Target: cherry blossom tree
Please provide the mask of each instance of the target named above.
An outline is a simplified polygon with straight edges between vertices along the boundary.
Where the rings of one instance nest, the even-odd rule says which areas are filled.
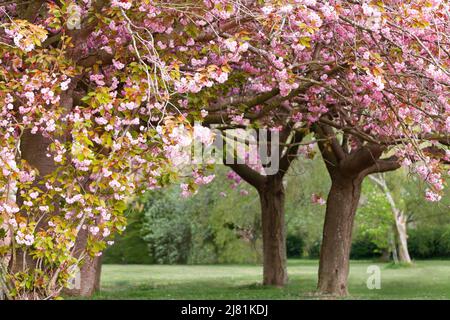
[[[426,194],[427,200],[436,201],[440,199],[445,171],[441,163],[448,161],[449,105],[449,5],[448,1],[327,1],[287,1],[282,3],[266,2],[259,8],[253,8],[251,12],[260,17],[257,21],[242,19],[239,31],[234,34],[235,43],[228,38],[229,47],[237,51],[243,46],[247,49],[239,62],[246,77],[239,87],[218,93],[215,87],[213,97],[220,97],[209,105],[206,120],[226,123],[246,120],[256,126],[269,125],[283,107],[290,110],[298,125],[309,127],[315,134],[333,183],[328,200],[319,276],[319,292],[345,296],[347,291],[348,259],[351,241],[351,232],[362,181],[368,174],[393,170],[403,165],[418,173],[429,185]],[[239,37],[243,33],[249,45],[240,45]],[[240,66],[236,62],[231,67],[234,71]],[[234,35],[229,30],[224,36]]]
[[[259,146],[264,145],[270,150],[273,144],[281,144],[280,148],[273,149],[270,154],[269,161],[250,162],[247,156],[243,159],[235,158],[233,163],[226,163],[233,171],[227,177],[233,181],[232,186],[238,184],[243,180],[256,189],[260,199],[263,246],[263,284],[281,287],[287,284],[288,279],[286,255],[285,192],[285,188],[283,180],[290,167],[292,162],[297,156],[300,144],[305,134],[299,127],[296,131],[290,122],[281,124],[281,131],[277,135],[278,139],[259,139],[253,142]],[[276,171],[272,172],[273,166],[276,165]],[[279,117],[284,121],[287,117]],[[244,153],[251,157],[252,154]],[[270,165],[270,170],[266,169]]]
[[[172,92],[180,86],[176,56],[170,56],[175,42],[179,45],[188,38],[172,31],[185,27],[178,17],[192,18],[178,10],[177,4],[159,9],[144,0],[133,12],[130,1],[32,1],[8,1],[0,10],[1,25],[0,34],[0,77],[1,147],[0,226],[1,286],[7,297],[15,299],[55,299],[76,275],[78,267],[82,266],[80,294],[92,294],[93,278],[98,271],[95,262],[107,244],[111,244],[111,235],[125,228],[126,221],[123,214],[128,196],[175,181],[177,176],[185,176],[189,169],[176,165],[177,158],[182,157],[179,145],[193,143],[193,128],[172,102]],[[149,27],[172,37],[165,62],[160,59],[153,34]],[[202,166],[193,169],[197,178],[202,176]],[[199,183],[188,179],[187,185],[195,186]],[[155,21],[146,20],[158,15]],[[212,179],[205,178],[202,182],[207,183]],[[202,16],[198,21],[207,22]]]
[[[347,291],[348,257],[352,224],[361,182],[367,174],[396,168],[400,165],[409,166],[428,182],[427,199],[438,200],[443,187],[441,162],[450,156],[445,148],[450,127],[449,106],[449,2],[444,0],[384,1],[324,1],[310,0],[260,1],[240,0],[142,1],[120,0],[42,1],[10,1],[1,9],[0,50],[0,84],[2,185],[1,193],[3,242],[0,252],[8,263],[5,283],[11,298],[54,298],[66,286],[74,267],[99,255],[113,232],[123,229],[125,220],[122,214],[127,196],[174,181],[193,172],[191,166],[183,165],[189,156],[184,150],[196,139],[208,145],[212,140],[210,130],[192,130],[196,121],[224,126],[278,130],[286,143],[281,149],[295,151],[290,144],[298,128],[315,134],[333,183],[328,202],[319,280],[320,292],[344,295]],[[185,196],[195,191],[195,186],[211,181],[201,166],[194,169],[193,178],[181,184]],[[262,176],[260,188],[280,194],[283,172]],[[282,204],[263,196],[275,218]],[[265,228],[281,235],[279,218]]]

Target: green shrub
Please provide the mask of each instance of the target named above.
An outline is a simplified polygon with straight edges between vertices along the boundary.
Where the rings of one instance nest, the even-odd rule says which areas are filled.
[[[144,215],[145,215],[142,231],[143,239],[147,242],[150,253],[158,264],[184,264],[188,262],[191,246],[191,240],[192,236],[191,229],[191,223],[189,213],[184,210],[179,201],[172,192],[168,194],[160,191],[150,193],[145,203]]]
[[[373,241],[370,236],[364,235],[366,236],[360,236],[355,239],[353,239],[350,256],[351,259],[371,259],[380,257],[381,250]]]
[[[320,240],[316,240],[310,245],[307,251],[308,253],[308,257],[312,259],[318,259],[320,256],[321,242]]]
[[[121,235],[116,235],[115,239],[115,244],[104,251],[102,262],[108,264],[150,264],[154,263],[154,259],[149,253],[147,242],[142,237],[141,231],[144,218],[144,212],[135,208],[130,208],[127,213],[128,225],[126,231]]]
[[[173,187],[162,190],[150,191],[133,202],[130,206],[129,225],[126,231],[116,239],[116,244],[109,248],[105,255],[105,263],[139,263],[135,256],[139,256],[147,263],[177,264],[246,263],[260,263],[262,259],[260,208],[256,192],[249,187],[249,196],[243,196],[240,192],[241,188],[248,188],[244,183],[236,190],[228,190],[221,177],[206,187],[200,189],[197,194],[185,199],[181,198],[179,188]],[[219,196],[224,189],[227,190],[226,196]],[[133,224],[133,219],[140,222]],[[136,207],[136,212],[130,209]]]
[[[445,226],[423,227],[414,229],[409,231],[408,245],[411,256],[416,259],[443,258],[450,258],[450,226]]]
[[[301,236],[292,234],[288,234],[286,241],[287,255],[288,258],[300,258],[303,256],[304,246],[305,244],[303,239]]]

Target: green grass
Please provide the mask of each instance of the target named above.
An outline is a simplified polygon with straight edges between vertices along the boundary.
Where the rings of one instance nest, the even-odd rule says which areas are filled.
[[[262,274],[262,266],[246,265],[171,266],[161,265],[103,265],[101,291],[95,295],[93,299],[318,299],[314,294],[317,278],[317,261],[311,260],[290,260],[288,265],[289,283],[285,288],[267,288],[260,285]],[[417,261],[414,266],[407,268],[393,268],[388,264],[364,261],[352,261],[349,282],[350,299],[450,299],[450,261]],[[376,264],[381,268],[381,290],[369,290],[366,285],[367,277],[367,266]]]

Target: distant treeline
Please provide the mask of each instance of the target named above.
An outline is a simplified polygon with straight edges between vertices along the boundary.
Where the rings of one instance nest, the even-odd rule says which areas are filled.
[[[258,198],[254,190],[243,183],[237,185],[227,178],[227,169],[218,167],[215,181],[200,190],[198,194],[186,199],[181,198],[179,189],[175,188],[149,192],[129,205],[127,216],[129,221],[127,229],[121,236],[117,236],[115,245],[106,250],[104,257],[104,263],[145,264],[186,264],[239,263],[261,263],[261,224]],[[313,161],[299,161],[291,169],[285,181],[288,186],[286,198],[287,255],[291,258],[318,258],[323,224],[324,206],[311,202],[311,195],[326,195],[329,187],[328,176],[324,174],[321,161]],[[449,196],[445,197],[439,204],[423,201],[423,187],[404,172],[399,171],[386,177],[400,209],[408,214],[408,244],[411,257],[417,259],[450,258],[450,223]],[[351,255],[351,259],[391,259],[392,215],[384,195],[368,180],[364,185],[362,199],[357,213]]]

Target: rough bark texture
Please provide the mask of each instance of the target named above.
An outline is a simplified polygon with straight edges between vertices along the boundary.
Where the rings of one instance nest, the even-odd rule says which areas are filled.
[[[77,276],[80,279],[75,281],[75,286],[71,289],[64,289],[64,294],[71,296],[90,297],[96,292],[100,290],[101,270],[102,265],[101,261],[101,257],[92,258],[90,257],[85,260]]]
[[[77,296],[88,297],[92,296],[94,293],[100,289],[101,263],[101,257],[85,257],[82,266],[78,275],[79,281],[75,281],[75,285],[74,288],[65,290],[65,294],[73,296]],[[75,256],[79,258],[79,255],[83,250],[86,246],[87,239],[88,233],[86,230],[82,230],[78,236],[75,250]]]
[[[293,128],[290,123],[282,131],[280,135],[280,142],[285,143],[292,142],[284,151],[280,149],[278,154],[272,156],[277,157],[279,165],[279,169],[277,173],[273,175],[263,175],[244,164],[226,164],[231,168],[243,179],[257,190],[260,197],[262,221],[263,245],[263,284],[281,287],[285,285],[288,279],[286,261],[286,243],[285,220],[284,204],[285,200],[285,192],[283,184],[283,177],[288,170],[292,162],[297,156],[299,144],[302,140],[305,134],[296,131],[291,137]]]
[[[332,177],[332,185],[328,196],[326,213],[323,233],[323,237],[320,258],[318,289],[320,293],[340,296],[344,296],[348,294],[347,281],[349,270],[349,259],[351,247],[353,223],[361,192],[362,179],[350,179],[338,176]]]
[[[262,219],[263,247],[263,284],[281,287],[285,285],[288,279],[286,263],[286,240],[284,207],[285,195],[282,178],[275,176],[270,176],[265,184],[259,191],[261,205]]]
[[[397,157],[380,159],[386,147],[372,142],[364,143],[356,137],[357,145],[351,145],[348,133],[343,132],[342,139],[338,139],[335,129],[325,123],[320,123],[312,127],[316,136],[321,154],[331,179],[332,185],[327,198],[323,237],[320,257],[318,289],[319,294],[327,294],[335,296],[344,296],[348,294],[347,281],[349,270],[349,262],[352,238],[352,231],[354,220],[360,197],[362,183],[365,177],[374,173],[390,171],[399,168]],[[323,117],[322,121],[330,121]]]
[[[35,134],[31,134],[30,130],[25,130],[22,135],[20,143],[20,153],[21,159],[26,160],[29,165],[39,171],[35,184],[39,187],[38,183],[44,176],[53,172],[57,168],[52,157],[47,157],[47,149],[51,141],[39,133]],[[88,67],[100,60],[107,62],[111,61],[113,55],[89,56],[89,59],[83,59],[83,55],[81,54],[82,46],[77,44],[84,43],[95,27],[95,23],[91,23],[83,28],[69,31],[70,36],[74,39],[75,44],[72,50],[68,51],[67,57],[73,60],[83,66]],[[87,259],[81,270],[81,287],[78,294],[85,295],[91,295],[95,290],[99,288],[100,281],[101,259],[96,257],[95,259]],[[18,250],[16,256],[10,259],[8,267],[13,273],[34,267],[34,260],[25,252]],[[34,0],[29,5],[18,7],[18,13],[21,19],[33,22],[38,16],[43,7],[45,0]],[[68,113],[74,105],[74,95],[79,79],[78,77],[73,77],[68,89],[61,94],[60,104]],[[95,10],[100,10],[107,2],[103,0],[99,0],[94,3]],[[47,221],[44,217],[36,228],[45,228]],[[20,207],[22,201],[19,190],[17,193],[17,202]],[[77,241],[79,243],[85,243],[85,240]],[[61,137],[62,142],[67,137]]]
[[[52,157],[47,157],[48,150],[47,149],[50,144],[51,144],[51,140],[44,137],[40,134],[32,134],[30,130],[26,130],[23,134],[20,144],[21,156],[22,159],[27,161],[31,166],[39,171],[39,176],[44,176],[49,174],[53,172],[56,168],[55,162]]]
[[[93,295],[96,291],[100,290],[100,285],[101,263],[101,257],[96,257],[94,258],[87,258],[81,269],[80,276],[80,288],[73,291],[70,293],[75,295],[85,297],[89,297]]]
[[[36,169],[39,173],[39,175],[35,182],[36,187],[41,187],[38,183],[40,177],[51,173],[56,167],[52,158],[46,156],[47,152],[47,147],[50,145],[51,141],[40,134],[32,134],[29,129],[23,132],[20,144],[21,159],[26,160],[30,166]],[[11,259],[9,268],[14,273],[21,271],[23,271],[28,268],[33,268],[33,259],[21,250],[17,250],[16,256]],[[17,191],[17,201],[19,208],[21,205],[23,200],[20,196],[20,190]],[[36,227],[39,228],[43,225],[44,221],[42,220],[40,224]]]

